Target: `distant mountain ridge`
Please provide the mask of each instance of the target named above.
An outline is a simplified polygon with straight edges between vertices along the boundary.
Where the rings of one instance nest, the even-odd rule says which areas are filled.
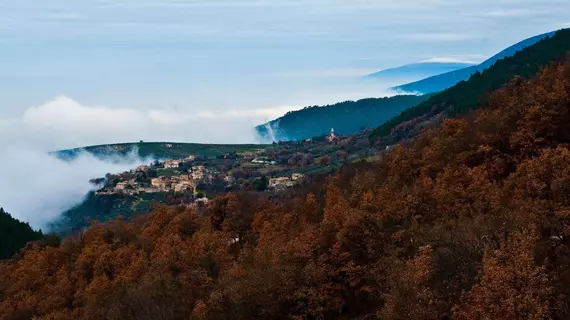
[[[287,140],[300,140],[325,135],[333,128],[337,134],[343,135],[356,133],[362,129],[374,128],[403,111],[426,100],[429,96],[403,95],[385,98],[372,98],[355,101],[348,101],[326,106],[312,106],[296,111],[292,111],[277,119],[256,127],[258,134],[266,139]]]
[[[449,88],[462,81],[468,80],[470,76],[478,72],[481,72],[490,67],[498,61],[502,59],[513,55],[517,52],[529,46],[533,45],[539,41],[549,36],[551,36],[556,32],[550,32],[526,39],[504,50],[480,64],[432,76],[425,79],[402,85],[395,87],[394,89],[400,90],[411,93],[423,93],[421,94],[438,92]]]
[[[300,140],[327,134],[333,127],[338,134],[351,134],[363,129],[373,128],[379,126],[383,128],[395,126],[391,121],[399,121],[399,113],[405,114],[412,111],[406,110],[418,105],[422,106],[422,110],[428,107],[423,106],[429,104],[435,93],[448,89],[493,66],[496,62],[509,57],[527,48],[556,33],[556,31],[534,36],[509,47],[478,65],[472,65],[465,63],[427,61],[384,70],[365,76],[369,79],[393,79],[397,77],[408,77],[423,73],[434,73],[439,74],[422,80],[393,88],[419,95],[402,95],[389,98],[375,99],[364,99],[357,101],[348,101],[326,106],[314,106],[288,113],[282,117],[256,127],[257,134],[267,139],[271,136],[277,140]],[[386,134],[385,129],[375,129],[376,134]],[[466,100],[478,102],[478,97],[474,99],[471,95]],[[478,91],[469,91],[473,95],[481,93]],[[499,87],[504,83],[501,79],[498,83]],[[497,85],[492,85],[490,89],[496,89]],[[538,70],[532,69],[532,75]],[[422,96],[418,94],[429,94]],[[385,124],[389,120],[390,124]],[[510,72],[507,73],[511,77]]]
[[[457,62],[446,62],[427,61],[423,62],[415,63],[393,68],[387,69],[365,76],[366,79],[389,81],[393,83],[400,83],[404,81],[412,81],[457,70],[473,66],[473,63]]]
[[[484,104],[490,93],[500,88],[516,77],[522,79],[531,77],[551,63],[559,60],[570,54],[570,29],[562,29],[555,32],[539,36],[540,40],[534,44],[526,47],[512,55],[499,60],[495,64],[481,72],[476,72],[466,81],[462,81],[444,91],[434,94],[428,99],[413,107],[405,110],[399,115],[384,123],[372,132],[371,137],[375,139],[384,137],[392,139],[407,138],[401,134],[418,123],[437,114],[444,113],[451,117],[463,114]]]

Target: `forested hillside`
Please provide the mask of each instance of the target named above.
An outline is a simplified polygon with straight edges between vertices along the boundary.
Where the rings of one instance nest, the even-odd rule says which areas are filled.
[[[425,101],[414,107],[406,110],[397,116],[386,122],[373,131],[373,137],[377,137],[387,135],[400,124],[428,114],[434,114],[445,110],[451,115],[463,114],[468,110],[478,107],[487,97],[490,92],[499,88],[515,76],[530,77],[554,60],[563,58],[570,49],[570,29],[562,29],[551,37],[543,39],[534,45],[526,48],[512,56],[498,61],[491,67],[480,73],[473,74],[467,81],[463,81],[452,87],[440,93],[434,95]]]
[[[357,132],[362,129],[374,128],[389,119],[400,113],[401,111],[411,107],[427,99],[427,96],[404,95],[385,98],[374,98],[364,99],[357,101],[348,101],[339,103],[332,105],[307,107],[301,110],[289,112],[282,117],[268,123],[275,130],[276,138],[282,140],[300,140],[328,134],[333,127],[338,134],[352,134]],[[256,128],[259,134],[263,136],[270,136],[265,125],[261,125]]]
[[[28,242],[42,239],[43,237],[42,233],[33,230],[28,223],[21,222],[13,217],[2,208],[0,208],[0,260],[11,258],[16,253],[28,243]]]
[[[517,79],[496,92],[476,113],[465,119],[446,119],[440,128],[424,132],[421,136],[384,154],[379,162],[346,165],[336,174],[272,200],[255,193],[230,193],[211,202],[203,216],[184,207],[161,207],[131,223],[120,221],[96,226],[56,247],[28,247],[23,257],[0,264],[0,319],[330,319],[334,318],[429,319],[569,319],[570,315],[570,278],[567,271],[570,259],[570,63],[551,65],[531,81]]]

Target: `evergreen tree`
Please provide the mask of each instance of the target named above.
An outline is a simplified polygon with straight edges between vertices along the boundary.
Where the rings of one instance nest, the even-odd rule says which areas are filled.
[[[13,217],[2,208],[0,208],[0,260],[10,258],[28,243],[28,242],[42,239],[43,237],[41,231],[35,232],[28,223],[21,222]]]

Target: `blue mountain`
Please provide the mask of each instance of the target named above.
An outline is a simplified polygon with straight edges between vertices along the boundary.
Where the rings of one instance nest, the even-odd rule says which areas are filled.
[[[410,64],[399,67],[383,70],[366,76],[367,79],[379,80],[387,82],[398,83],[402,83],[402,81],[412,81],[424,78],[473,66],[473,64],[457,62],[426,62]]]
[[[469,79],[471,75],[489,68],[499,60],[513,55],[517,52],[536,43],[545,38],[554,35],[555,32],[551,32],[532,37],[522,41],[502,51],[489,59],[478,65],[468,67],[429,77],[422,80],[398,86],[394,88],[407,92],[420,93],[430,93],[442,91],[453,86],[462,81]]]

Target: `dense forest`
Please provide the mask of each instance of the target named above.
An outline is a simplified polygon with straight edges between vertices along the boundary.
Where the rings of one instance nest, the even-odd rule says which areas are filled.
[[[301,110],[289,112],[282,117],[268,123],[275,131],[276,138],[280,140],[299,140],[311,138],[328,134],[333,127],[336,133],[345,135],[355,133],[363,129],[374,128],[408,108],[414,106],[427,99],[427,96],[403,95],[386,98],[374,98],[364,99],[357,101],[348,101],[339,103],[332,105],[307,107]],[[256,128],[259,134],[266,137],[270,136],[265,125],[261,125]]]
[[[39,240],[43,238],[42,232],[37,232],[32,229],[29,224],[20,221],[14,218],[2,208],[0,208],[0,260],[11,258],[16,253],[29,242]]]
[[[531,77],[555,59],[563,59],[565,55],[570,49],[570,29],[564,29],[557,32],[551,37],[545,38],[535,44],[524,49],[511,56],[498,61],[491,67],[480,73],[473,74],[467,81],[463,81],[452,87],[440,93],[433,95],[425,101],[412,108],[407,109],[397,116],[386,122],[374,130],[372,136],[376,137],[388,135],[401,123],[417,118],[429,113],[440,112],[446,110],[452,115],[462,114],[471,109],[478,107],[487,97],[488,93],[501,87],[514,76]]]
[[[570,313],[570,147],[570,62],[550,65],[531,80],[516,78],[490,96],[481,109],[463,118],[446,119],[439,128],[426,131],[419,137],[384,154],[378,162],[347,164],[335,174],[273,199],[254,193],[231,193],[213,200],[202,215],[186,207],[160,207],[132,222],[118,221],[96,225],[59,245],[32,244],[12,260],[0,264],[0,319],[338,319],[569,319]]]

